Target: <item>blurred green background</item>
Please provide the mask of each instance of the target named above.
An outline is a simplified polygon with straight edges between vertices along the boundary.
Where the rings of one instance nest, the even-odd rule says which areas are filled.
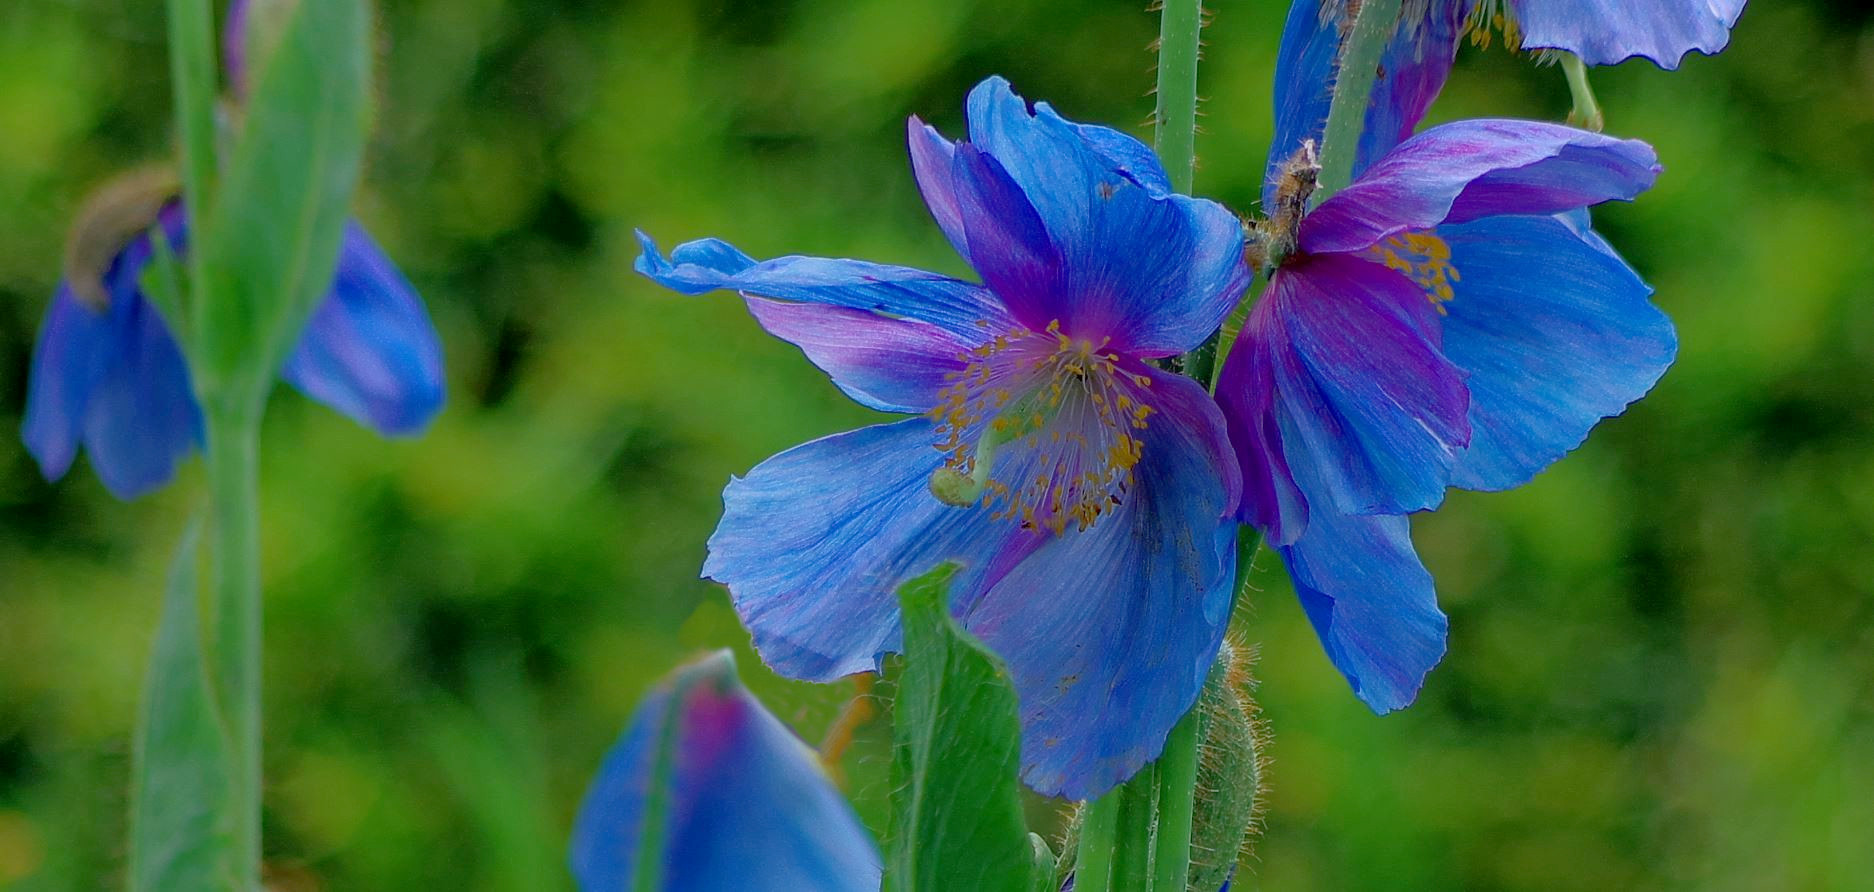
[[[956,135],[967,88],[993,72],[1076,118],[1145,130],[1155,20],[1138,0],[740,0],[384,0],[379,123],[357,212],[425,293],[447,346],[451,402],[427,437],[390,444],[284,389],[268,417],[264,457],[268,860],[278,889],[552,889],[566,887],[563,844],[585,782],[647,684],[700,648],[736,645],[752,685],[813,741],[851,690],[787,684],[763,675],[720,591],[695,578],[726,479],[785,446],[871,421],[788,346],[763,336],[734,299],[673,297],[632,275],[633,226],[674,242],[718,234],[756,255],[817,252],[965,272],[923,210],[902,154],[903,118],[916,112]],[[1452,621],[1451,652],[1410,711],[1379,719],[1360,706],[1325,659],[1269,554],[1240,625],[1262,648],[1260,698],[1273,733],[1266,832],[1240,882],[1244,888],[1874,889],[1874,163],[1874,19],[1856,0],[1757,0],[1727,53],[1666,73],[1637,62],[1595,74],[1612,131],[1656,143],[1668,173],[1639,203],[1600,211],[1599,226],[1651,281],[1681,329],[1682,359],[1651,396],[1529,487],[1504,495],[1459,494],[1415,529]],[[0,886],[64,891],[121,883],[130,728],[168,556],[203,497],[198,463],[164,493],[127,505],[110,499],[83,463],[59,485],[45,484],[15,437],[33,336],[56,279],[65,225],[89,189],[121,169],[165,155],[170,142],[161,3],[126,0],[6,0],[0,27]],[[1269,130],[1272,55],[1286,3],[1212,0],[1198,191],[1250,210]],[[1568,100],[1562,75],[1501,51],[1468,50],[1435,116],[1562,117]],[[877,824],[885,791],[883,722],[868,727],[847,766],[864,814]]]

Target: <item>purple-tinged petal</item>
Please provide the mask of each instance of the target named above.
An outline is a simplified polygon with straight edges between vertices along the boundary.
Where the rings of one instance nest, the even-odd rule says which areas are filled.
[[[1469,4],[1460,2],[1433,2],[1423,19],[1401,23],[1398,32],[1383,51],[1353,170],[1356,178],[1403,141],[1410,137],[1445,84],[1453,65]]]
[[[1276,205],[1275,186],[1281,167],[1308,141],[1313,140],[1318,151],[1330,109],[1341,34],[1328,0],[1298,0],[1291,4],[1278,50],[1274,84],[1274,134],[1267,162],[1262,197],[1265,212]]]
[[[1611,200],[1628,200],[1651,186],[1660,170],[1654,150],[1642,141],[1624,140],[1554,124],[1494,119],[1455,122],[1432,128],[1400,144],[1351,185],[1325,200],[1301,221],[1301,250],[1314,253],[1361,251],[1392,235],[1503,214],[1551,215]]]
[[[1436,310],[1421,290],[1405,276],[1368,261],[1342,254],[1299,258],[1278,272],[1260,311],[1272,316],[1248,329],[1281,345],[1270,350],[1278,425],[1289,468],[1298,475],[1296,449],[1304,449],[1313,465],[1314,486],[1298,483],[1310,507],[1310,516],[1330,510],[1349,514],[1402,513],[1435,507],[1441,502],[1457,457],[1469,441],[1468,400],[1462,373],[1440,353]]]
[[[1685,54],[1694,51],[1713,55],[1727,46],[1731,29],[1745,7],[1745,0],[1510,0],[1522,35],[1524,49],[1558,49],[1573,52],[1589,65],[1608,65],[1636,56],[1646,57],[1665,69],[1676,68]]]
[[[1023,531],[1013,522],[992,520],[988,510],[946,506],[929,493],[929,479],[945,460],[932,421],[920,417],[822,438],[771,457],[726,487],[723,518],[710,540],[703,575],[725,585],[764,662],[789,677],[822,682],[877,668],[879,657],[900,647],[896,586],[948,559],[961,563],[952,593],[960,603],[1044,541],[1042,534]]]
[[[740,685],[727,651],[679,670],[644,700],[587,793],[574,829],[570,859],[573,872],[585,892],[622,892],[636,887],[639,851],[647,820],[661,812],[649,804],[658,776],[660,748],[669,758],[658,833],[663,843],[659,888],[673,892],[743,892],[813,890],[877,892],[882,870],[877,850],[849,806],[819,768],[814,754]]]
[[[236,99],[244,99],[246,94],[248,67],[248,36],[249,0],[231,0],[225,14],[222,36],[224,69],[230,91]]]
[[[1358,697],[1376,712],[1381,714],[1405,707],[1414,700],[1424,679],[1445,653],[1447,620],[1437,606],[1431,577],[1418,558],[1411,544],[1408,518],[1401,516],[1355,516],[1319,509],[1311,514],[1307,530],[1292,546],[1278,547],[1300,600],[1333,664],[1345,675]],[[1296,457],[1298,468],[1305,468],[1307,459]]]
[[[1008,313],[996,296],[978,285],[931,272],[854,260],[791,256],[758,262],[718,239],[704,239],[681,245],[666,259],[647,235],[638,233],[643,252],[635,265],[636,271],[663,286],[685,294],[696,295],[715,290],[735,290],[745,294],[788,301],[844,307],[923,321],[965,339],[979,336],[984,323],[999,331],[1010,327]]]
[[[920,414],[938,404],[941,392],[967,365],[960,357],[974,346],[935,326],[912,320],[887,318],[867,311],[812,304],[797,304],[752,297],[746,300],[752,314],[768,333],[797,346],[852,399],[877,411]]]
[[[1240,487],[1220,413],[1202,388],[1186,378],[1158,372],[1150,389],[1155,401],[1134,483],[1119,507],[1085,530],[1068,529],[1016,566],[963,614],[963,625],[1005,659],[1021,700],[1024,780],[1039,793],[1089,799],[1115,786],[1160,753],[1169,730],[1196,700],[1227,624],[1235,562],[1235,524],[1228,521]]]
[[[907,122],[907,143],[914,176],[925,202],[935,221],[958,253],[967,261],[970,257],[962,210],[954,182],[953,163],[956,145],[915,115]]]
[[[424,429],[441,406],[445,394],[440,341],[421,300],[410,283],[355,222],[347,224],[332,289],[313,314],[297,346],[281,370],[284,378],[304,393],[384,435],[412,435]]]
[[[1651,290],[1587,225],[1585,211],[1575,220],[1546,217],[1495,217],[1440,230],[1463,277],[1444,321],[1444,353],[1468,374],[1473,435],[1468,449],[1460,456],[1453,483],[1469,489],[1499,490],[1518,486],[1581,443],[1599,419],[1618,414],[1647,392],[1673,362],[1677,342],[1670,320],[1648,300]],[[1540,270],[1540,281],[1532,288],[1529,271]]]
[[[1225,360],[1217,382],[1216,397],[1227,423],[1229,436],[1239,460],[1244,492],[1237,518],[1261,530],[1271,545],[1290,545],[1306,526],[1308,499],[1299,489],[1286,459],[1276,408],[1279,400],[1275,367],[1287,347],[1281,318],[1266,298],[1249,316],[1244,329]]]
[[[1248,282],[1240,221],[1220,204],[1164,192],[1162,167],[1146,166],[1141,145],[1115,132],[1098,132],[1089,140],[1086,129],[1063,119],[1042,103],[1032,112],[1001,78],[990,78],[973,90],[969,100],[971,144],[993,163],[963,163],[957,168],[959,199],[967,181],[982,194],[973,202],[963,198],[965,226],[998,229],[1008,237],[986,240],[1004,253],[987,258],[976,249],[977,234],[970,232],[970,254],[984,280],[1035,331],[1058,319],[1069,336],[1110,340],[1115,351],[1145,357],[1168,355],[1195,347],[1229,314]],[[1011,188],[1025,197],[1032,214],[1007,194]],[[994,221],[977,221],[976,212],[995,217]]]

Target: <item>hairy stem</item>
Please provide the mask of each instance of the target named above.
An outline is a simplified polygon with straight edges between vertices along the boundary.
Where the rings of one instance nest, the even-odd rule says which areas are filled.
[[[1398,23],[1402,0],[1368,0],[1361,4],[1353,25],[1342,45],[1333,96],[1320,152],[1321,170],[1314,200],[1318,203],[1350,183],[1381,56]]]
[[[1602,131],[1605,123],[1603,113],[1595,97],[1587,77],[1586,67],[1580,57],[1569,52],[1562,56],[1561,65],[1565,73],[1573,101],[1573,107],[1569,116],[1570,123],[1595,132]]]

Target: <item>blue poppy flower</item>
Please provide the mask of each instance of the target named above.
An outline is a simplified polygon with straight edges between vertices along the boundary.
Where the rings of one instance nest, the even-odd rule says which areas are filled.
[[[167,322],[142,290],[141,278],[154,253],[148,234],[140,234],[115,256],[99,284],[103,307],[80,298],[84,283],[61,282],[39,333],[32,362],[22,438],[49,481],[63,477],[83,444],[106,488],[120,499],[133,499],[170,481],[181,461],[203,442],[203,424],[185,359]],[[333,284],[282,368],[281,377],[309,396],[390,437],[419,434],[440,407],[444,393],[440,344],[423,304],[411,285],[356,223],[346,227]],[[160,224],[173,250],[187,251],[187,220],[179,203],[170,203],[160,214]]]
[[[187,455],[203,443],[203,421],[184,356],[166,320],[143,291],[141,279],[155,253],[147,230],[160,226],[171,249],[180,256],[188,250],[188,220],[172,180],[132,177],[113,185],[122,195],[106,196],[115,206],[105,233],[124,232],[92,269],[70,269],[55,293],[36,343],[21,437],[49,481],[63,477],[83,444],[106,488],[120,499],[132,499],[168,482]],[[347,223],[331,288],[281,369],[281,377],[311,397],[389,437],[419,434],[439,409],[444,395],[440,341],[412,285],[355,222]],[[247,0],[234,0],[224,27],[225,66],[230,89],[238,99],[245,92]]]
[[[877,892],[881,881],[881,862],[873,843],[844,799],[822,773],[814,754],[740,685],[727,651],[677,671],[645,699],[610,754],[586,796],[575,825],[570,856],[572,870],[584,892],[625,892],[636,888],[641,841],[648,832],[661,842],[658,889],[688,892],[794,892],[798,890]]]
[[[1225,630],[1236,556],[1231,515],[1240,485],[1217,406],[1198,384],[1147,362],[1197,346],[1228,314],[1248,282],[1240,222],[1216,203],[1172,194],[1152,151],[1123,133],[1066,121],[1044,103],[1031,110],[1001,78],[990,78],[968,97],[969,140],[952,143],[914,117],[909,123],[910,155],[918,184],[940,229],[983,279],[981,285],[930,272],[859,261],[791,256],[759,263],[719,240],[692,241],[664,258],[646,237],[638,271],[681,293],[740,290],[760,325],[798,346],[852,398],[871,408],[915,417],[821,439],[779,454],[730,484],[703,574],[726,585],[763,658],[783,674],[820,682],[871,669],[900,643],[896,585],[942,560],[960,561],[952,612],[1007,662],[1022,704],[1024,780],[1041,792],[1085,799],[1111,788],[1158,754],[1172,725],[1194,702]]]
[[[1743,10],[1746,0],[1405,0],[1396,33],[1383,50],[1357,156],[1359,170],[1411,134],[1446,81],[1459,46],[1466,34],[1481,42],[1500,30],[1506,43],[1530,50],[1560,50],[1574,53],[1590,65],[1606,65],[1639,55],[1672,70],[1687,52],[1717,53],[1728,44],[1730,30]],[[1318,144],[1328,114],[1347,5],[1346,0],[1298,0],[1291,6],[1278,53],[1276,81],[1276,130],[1266,184],[1272,184],[1279,164],[1311,139]]]
[[[1586,206],[1631,198],[1652,185],[1659,169],[1651,147],[1558,125],[1486,119],[1437,126],[1395,146],[1345,188],[1304,213],[1311,170],[1306,150],[1286,164],[1275,191],[1292,212],[1266,229],[1281,262],[1224,364],[1217,392],[1244,470],[1243,518],[1261,528],[1282,554],[1304,606],[1330,656],[1363,701],[1380,713],[1406,706],[1444,650],[1446,621],[1409,539],[1407,514],[1438,507],[1448,486],[1495,491],[1519,485],[1583,441],[1592,426],[1645,394],[1673,361],[1677,343],[1670,321],[1649,302],[1650,289],[1587,225]]]

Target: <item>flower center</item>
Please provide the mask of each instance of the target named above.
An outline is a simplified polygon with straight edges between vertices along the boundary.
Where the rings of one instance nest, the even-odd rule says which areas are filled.
[[[1448,313],[1444,305],[1455,298],[1454,284],[1462,280],[1459,271],[1451,261],[1451,249],[1447,242],[1430,231],[1408,231],[1390,237],[1369,249],[1366,257],[1404,274],[1420,287],[1441,315]]]
[[[1070,524],[1083,531],[1125,499],[1144,449],[1140,433],[1155,410],[1148,404],[1150,377],[1123,368],[1121,355],[1107,350],[1107,342],[1067,336],[1055,320],[1040,334],[1017,328],[958,356],[966,367],[950,374],[940,403],[928,413],[934,422],[945,464],[931,476],[930,489],[944,503],[959,507],[978,505],[991,511],[996,519],[1015,519],[1025,528],[1064,532]]]

